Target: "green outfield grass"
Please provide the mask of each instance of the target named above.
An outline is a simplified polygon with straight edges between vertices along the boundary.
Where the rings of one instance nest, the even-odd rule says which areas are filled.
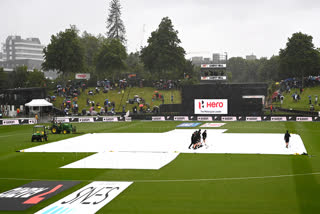
[[[215,213],[221,214],[228,213],[232,214],[239,213],[247,214],[268,213],[288,213],[292,214],[305,213],[319,213],[320,205],[318,198],[320,187],[320,174],[309,174],[320,172],[320,123],[314,122],[231,122],[220,128],[227,129],[231,133],[283,133],[288,129],[292,132],[300,135],[310,156],[282,155],[188,154],[181,154],[171,163],[159,170],[126,170],[104,169],[60,169],[59,167],[83,158],[92,153],[20,153],[14,151],[35,146],[40,143],[31,143],[32,126],[28,125],[20,126],[0,126],[0,193],[35,180],[81,180],[80,184],[57,195],[23,212],[0,212],[1,213],[33,213],[67,195],[92,181],[135,181],[132,185],[97,213],[135,213],[139,214],[170,213],[174,214]],[[173,129],[182,122],[150,122],[135,121],[131,122],[105,123],[90,123],[76,124],[79,134],[61,135],[49,135],[49,142],[55,141],[85,133],[98,132],[111,132],[115,133],[130,132],[165,132]],[[154,180],[173,180],[167,182]],[[291,175],[280,177],[278,175]]]

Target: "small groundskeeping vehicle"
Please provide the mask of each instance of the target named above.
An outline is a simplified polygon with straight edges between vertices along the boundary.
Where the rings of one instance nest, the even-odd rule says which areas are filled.
[[[58,123],[54,122],[51,127],[50,129],[53,135],[54,134],[61,134],[59,133],[67,134],[72,133],[70,132],[74,133],[76,132],[76,128],[74,125],[73,127],[71,123]]]
[[[36,125],[35,127],[34,125],[32,137],[31,141],[33,142],[34,140],[44,142],[44,141],[48,141],[48,133],[46,131],[46,127],[42,125]]]

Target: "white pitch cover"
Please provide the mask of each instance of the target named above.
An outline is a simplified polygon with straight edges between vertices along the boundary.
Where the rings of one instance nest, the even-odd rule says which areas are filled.
[[[91,214],[95,213],[117,196],[124,190],[134,182],[105,181],[95,181],[76,191],[60,200],[35,213],[38,214],[55,214],[59,213],[66,214],[64,213],[73,214]]]

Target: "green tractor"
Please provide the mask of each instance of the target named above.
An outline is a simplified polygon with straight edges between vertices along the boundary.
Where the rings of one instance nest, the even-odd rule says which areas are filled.
[[[35,127],[34,125],[32,137],[31,141],[33,142],[34,140],[41,141],[41,142],[48,141],[48,134],[46,130],[46,127],[42,125],[36,125]]]
[[[53,135],[54,134],[61,134],[59,133],[67,134],[72,133],[70,132],[74,133],[76,132],[76,128],[74,125],[73,127],[71,123],[56,123],[54,122],[50,129]]]

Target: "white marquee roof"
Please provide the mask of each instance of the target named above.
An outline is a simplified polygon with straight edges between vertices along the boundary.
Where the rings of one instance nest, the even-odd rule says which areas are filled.
[[[48,106],[53,106],[53,104],[49,102],[44,99],[34,99],[30,102],[25,104],[25,106],[30,106],[28,107],[37,106],[41,106],[39,107]]]

